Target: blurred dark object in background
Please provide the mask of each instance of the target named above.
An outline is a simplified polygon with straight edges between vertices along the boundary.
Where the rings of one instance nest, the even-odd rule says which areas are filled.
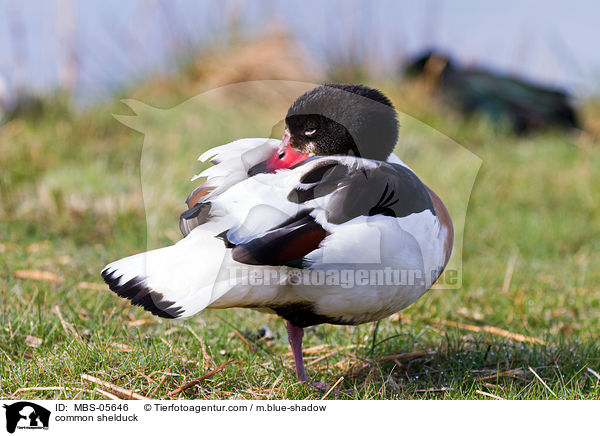
[[[571,129],[579,127],[577,116],[567,94],[562,91],[530,83],[518,78],[506,76],[475,68],[464,68],[456,67],[450,56],[430,51],[410,62],[405,68],[405,76],[421,78],[433,90],[440,93],[445,102],[467,115],[480,114],[488,117],[495,122],[508,121],[516,133],[523,134],[536,130],[551,128]]]
[[[20,96],[12,101],[5,104],[0,115],[0,119],[3,118],[6,122],[16,118],[33,120],[34,121],[40,119],[44,114],[46,109],[45,107],[45,103],[42,97],[36,95],[26,94],[21,94]]]
[[[0,101],[0,126],[13,120],[17,119],[37,122],[43,119],[57,120],[66,118],[72,112],[72,104],[68,94],[57,92],[45,95],[24,92],[20,92],[9,100],[4,102]]]

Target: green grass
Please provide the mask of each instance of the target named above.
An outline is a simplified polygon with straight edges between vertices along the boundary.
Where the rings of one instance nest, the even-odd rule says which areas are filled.
[[[182,398],[317,399],[323,394],[295,380],[283,322],[273,316],[247,310],[206,311],[186,321],[166,321],[134,308],[105,289],[83,289],[81,282],[101,283],[98,272],[109,261],[178,239],[177,216],[191,187],[189,177],[201,168],[194,158],[207,148],[240,137],[268,135],[285,109],[286,101],[270,95],[268,103],[239,100],[239,95],[230,97],[235,104],[219,105],[200,99],[175,109],[135,119],[149,133],[145,137],[112,119],[111,112],[132,114],[121,104],[98,106],[82,113],[51,112],[36,121],[15,120],[0,129],[0,398],[105,398],[80,376],[86,373],[150,397],[169,398],[169,392],[233,358],[223,370],[182,394]],[[399,315],[375,324],[347,327],[324,325],[306,330],[305,348],[322,347],[305,356],[309,378],[334,384],[343,374],[340,399],[487,399],[478,390],[509,399],[600,399],[600,381],[588,368],[600,373],[600,291],[600,148],[590,140],[554,133],[518,138],[480,120],[463,121],[404,86],[382,85],[401,110],[427,123],[475,153],[483,162],[469,201],[464,232],[462,287],[458,290],[432,290]],[[398,153],[456,209],[461,198],[454,199],[456,185],[442,186],[443,182],[461,182],[460,165],[465,159],[445,152],[446,137],[404,117]],[[446,320],[473,326],[491,326],[545,342],[521,342],[486,330],[474,331],[446,324]],[[61,279],[58,283],[17,278],[17,270],[51,271]],[[174,99],[171,94],[161,100],[161,92],[148,90],[138,98],[158,104]],[[418,357],[382,360],[386,356],[417,351],[428,352]],[[14,391],[22,387],[63,387],[61,391]],[[27,335],[43,339],[39,347],[27,345]],[[59,318],[56,305],[77,336]],[[548,389],[536,378],[530,367],[546,382]]]

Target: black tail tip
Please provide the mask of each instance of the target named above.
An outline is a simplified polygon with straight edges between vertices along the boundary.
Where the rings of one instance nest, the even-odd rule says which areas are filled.
[[[181,306],[176,306],[176,303],[165,299],[162,293],[153,290],[147,286],[144,278],[136,277],[120,285],[122,276],[118,274],[116,270],[110,271],[108,267],[100,272],[103,279],[112,291],[121,297],[130,300],[132,305],[140,306],[155,315],[163,318],[172,319],[179,318],[184,311]]]

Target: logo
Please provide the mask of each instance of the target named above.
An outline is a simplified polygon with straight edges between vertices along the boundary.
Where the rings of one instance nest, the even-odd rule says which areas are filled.
[[[22,401],[7,405],[2,405],[6,410],[6,428],[9,433],[14,433],[16,429],[48,429],[51,412],[43,407],[31,402]]]

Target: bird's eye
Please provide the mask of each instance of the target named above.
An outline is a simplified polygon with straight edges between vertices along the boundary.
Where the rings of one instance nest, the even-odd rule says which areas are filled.
[[[304,136],[311,136],[315,134],[317,130],[316,128],[311,128],[306,130],[305,130],[304,134],[306,135]]]

